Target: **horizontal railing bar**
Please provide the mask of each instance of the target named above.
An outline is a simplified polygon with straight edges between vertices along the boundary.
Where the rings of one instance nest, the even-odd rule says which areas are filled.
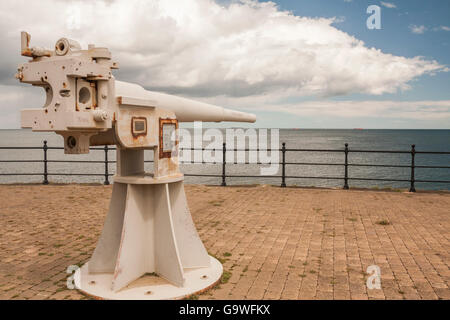
[[[226,175],[227,179],[228,177],[235,178],[278,178],[282,177],[280,175],[272,176],[267,176],[245,175],[246,176],[238,175]],[[184,176],[191,176],[208,177],[222,177],[222,175],[210,174],[184,174]]]
[[[348,166],[352,166],[367,167],[386,167],[403,168],[411,168],[411,165],[400,165],[382,164],[353,164],[349,163]]]
[[[446,154],[450,155],[450,152],[446,152],[434,151],[415,151],[416,154],[444,154],[448,155]]]
[[[406,154],[411,153],[411,151],[399,150],[366,150],[352,149],[348,149],[349,153],[353,152],[358,153],[401,153]],[[311,152],[345,152],[345,149],[297,149],[289,148],[284,151]],[[226,149],[226,151],[282,151],[282,149],[241,149],[238,148],[234,149]],[[222,149],[192,148],[180,148],[180,150],[201,151],[218,151],[222,152],[224,150]],[[450,151],[415,151],[416,154],[446,154],[450,155]],[[0,149],[33,149],[38,150],[44,148],[41,146],[37,147],[0,147]],[[64,147],[52,147],[48,146],[47,149],[50,150],[64,150]],[[104,147],[90,147],[89,150],[99,150],[104,151]],[[116,150],[116,147],[109,147],[108,150],[111,151]]]
[[[348,166],[376,167],[383,167],[406,168],[411,168],[411,165],[372,164],[355,164],[349,163]],[[47,162],[58,163],[91,163],[104,164],[105,162],[101,160],[47,160]],[[343,163],[306,163],[286,162],[285,165],[293,165],[330,166],[343,166]],[[0,160],[0,162],[7,163],[36,163],[43,162],[43,160]],[[222,162],[210,162],[204,161],[200,162],[190,161],[180,161],[180,164],[222,164]],[[450,169],[450,166],[428,166],[416,165],[415,168],[445,169]],[[254,163],[246,162],[242,163],[234,162],[229,162],[226,164],[248,164],[265,165],[278,164],[276,163],[264,163],[258,162]],[[153,163],[153,160],[146,160],[145,163]],[[110,163],[116,163],[115,159],[107,162]]]
[[[309,162],[303,163],[291,162],[287,162],[284,164],[289,165],[323,165],[338,166],[342,166],[345,164],[343,163],[307,163]]]
[[[105,162],[106,161],[96,160],[47,160],[47,162],[60,163],[99,163],[104,164]],[[108,161],[108,163],[112,163],[114,161]]]
[[[0,151],[1,149],[4,150],[19,149],[19,150],[22,149],[38,149],[42,150],[44,148],[41,146],[39,147],[0,147]]]
[[[47,175],[58,176],[104,176],[104,174],[85,173],[47,173]],[[41,174],[42,176],[42,173]]]
[[[0,173],[0,176],[17,176],[15,175],[19,176],[34,175],[42,175],[42,173]]]
[[[200,148],[179,148],[180,150],[199,151],[218,151],[223,152],[223,150],[222,148],[218,149]],[[282,149],[241,149],[235,148],[237,149],[227,149],[224,151],[258,151],[262,150],[265,151],[269,151],[271,150],[278,151]]]
[[[290,149],[286,148],[285,151],[287,152],[291,151],[296,152],[345,152],[345,150],[343,149]],[[270,150],[274,150],[276,151],[278,149],[268,149]],[[279,149],[279,151],[282,151],[282,149]]]
[[[226,177],[237,178],[280,178],[283,176],[279,175],[250,175],[246,176],[242,175],[226,175]]]
[[[376,181],[399,182],[409,182],[412,180],[406,179],[395,179],[373,178],[348,177],[349,180]],[[343,177],[331,177],[323,176],[325,177],[311,176],[285,176],[285,178],[294,179],[325,179],[327,180],[332,179],[339,180],[346,179]],[[227,177],[234,178],[280,178],[280,175],[227,175]],[[104,176],[104,174],[82,173],[48,173],[48,175],[57,176]],[[42,175],[42,173],[0,173],[0,176],[21,176]],[[415,182],[426,183],[450,183],[450,180],[415,180]],[[184,174],[184,176],[211,177],[221,177],[221,175],[213,174]],[[112,173],[108,176],[113,176],[116,175]]]
[[[64,150],[64,147],[47,147],[48,150]],[[103,151],[105,150],[102,146],[102,148],[90,147],[89,150],[98,151]],[[113,150],[112,148],[108,148],[108,151],[115,150],[117,149],[114,148]],[[42,149],[42,148],[43,147],[39,148]]]
[[[443,169],[450,169],[450,166],[424,166],[418,165],[414,167],[417,168],[428,168]]]
[[[446,180],[415,180],[415,182],[420,182],[435,183],[450,183],[450,181]]]
[[[223,164],[223,162],[213,162],[205,161],[207,162],[203,161],[202,162],[186,161],[180,161],[180,164]],[[229,164],[231,164],[230,162]]]
[[[246,164],[250,164],[265,165],[278,164],[282,164],[280,163],[264,163],[258,162],[254,163],[246,162],[226,162],[226,164],[230,164],[231,165],[236,164],[234,165]],[[181,164],[223,164],[223,162],[222,161],[218,162],[206,162],[184,161],[180,161]]]
[[[0,160],[0,162],[8,163],[23,162],[42,162],[45,160]]]
[[[325,177],[309,176],[290,176],[286,175],[285,177],[287,178],[294,179],[328,179],[341,180],[346,179],[343,177],[331,177],[323,176]]]
[[[411,180],[409,179],[394,179],[376,178],[362,178],[358,177],[352,178],[354,177],[348,177],[349,180],[353,180],[370,181],[384,181],[401,182],[411,182]]]
[[[104,164],[105,162],[101,160],[47,160],[47,162],[58,163],[93,163]],[[349,163],[348,166],[353,166],[376,167],[391,167],[408,168],[412,167],[409,165],[371,164],[353,164]],[[316,166],[314,165],[331,166],[343,166],[343,163],[306,163],[286,162],[286,165],[309,165]],[[222,162],[214,162],[204,161],[200,162],[190,161],[180,161],[181,164],[222,164]],[[0,160],[0,162],[8,163],[23,162],[38,162],[36,163],[43,162],[43,160]],[[450,166],[428,166],[416,165],[415,168],[423,168],[446,169],[450,169]],[[226,164],[250,164],[265,165],[278,164],[276,163],[264,163],[258,162],[254,163],[246,162],[242,163],[234,162],[229,162]],[[145,163],[153,163],[153,160],[146,160]],[[110,163],[116,163],[115,159],[107,162]]]
[[[221,177],[221,175],[211,174],[184,174],[184,176],[191,176],[206,177]]]
[[[407,154],[411,154],[411,151],[397,150],[357,150],[349,149],[348,152],[351,153],[392,153]]]

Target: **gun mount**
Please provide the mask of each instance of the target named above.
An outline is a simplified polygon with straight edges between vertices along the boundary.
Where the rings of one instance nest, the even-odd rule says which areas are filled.
[[[179,298],[201,291],[219,281],[223,266],[214,258],[209,256],[195,229],[186,200],[183,183],[183,176],[179,171],[177,158],[178,152],[178,138],[175,133],[179,122],[204,121],[218,122],[223,121],[254,122],[257,118],[253,115],[166,94],[148,91],[139,85],[115,80],[111,70],[118,69],[118,64],[112,61],[110,50],[90,45],[86,51],[74,40],[62,38],[57,41],[53,50],[30,46],[30,34],[21,32],[21,55],[33,58],[19,67],[16,76],[21,82],[43,87],[47,96],[43,107],[21,110],[21,126],[36,131],[53,131],[64,137],[65,154],[88,154],[90,146],[117,144],[117,167],[110,205],[102,233],[91,259],[76,274],[76,284],[80,290],[96,297],[112,299],[156,299]],[[144,150],[154,150],[154,173],[146,173],[144,169]],[[154,273],[166,280],[153,282],[148,279],[142,284],[130,285],[147,273]]]

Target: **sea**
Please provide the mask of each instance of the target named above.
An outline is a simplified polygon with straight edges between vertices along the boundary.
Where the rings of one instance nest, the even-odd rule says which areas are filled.
[[[348,158],[348,164],[407,165],[411,165],[411,153],[371,153],[350,152],[354,150],[378,150],[409,151],[414,143],[416,151],[450,152],[450,130],[326,129],[278,129],[278,147],[285,143],[287,148],[285,174],[289,177],[297,176],[302,178],[286,178],[286,185],[293,186],[342,188],[344,181],[339,179],[326,179],[332,177],[344,177],[344,165],[313,165],[304,163],[337,164],[344,164],[344,152],[306,152],[288,151],[292,149],[300,149],[343,150],[346,142],[350,151]],[[50,147],[63,147],[63,138],[55,133],[33,132],[27,129],[0,130],[0,184],[21,183],[42,183],[43,162],[12,162],[12,160],[43,160],[43,149],[1,149],[1,147],[41,147],[45,139]],[[104,177],[104,150],[93,150],[87,155],[65,155],[63,150],[48,150],[48,159],[52,161],[71,160],[92,160],[100,163],[70,162],[48,162],[49,181],[56,183],[104,183]],[[241,163],[231,164],[231,160],[227,158],[226,175],[240,176],[244,175],[253,177],[226,177],[226,185],[247,185],[260,184],[281,185],[281,165],[275,166],[272,175],[261,175],[261,168],[268,168],[270,164]],[[450,181],[450,154],[419,154],[415,156],[415,166],[431,166],[447,168],[415,168],[415,180],[424,180]],[[348,166],[348,176],[352,178],[409,180],[411,173],[411,168],[393,167]],[[408,189],[411,183],[373,180],[357,180],[349,179],[349,188],[396,189]],[[186,174],[209,174],[220,175],[222,171],[222,164],[182,163],[181,170]],[[221,177],[200,177],[186,176],[186,183],[213,185],[220,185],[222,181]],[[417,190],[450,190],[450,183],[416,182],[415,186]],[[110,173],[115,173],[115,163],[110,163],[108,168]],[[109,160],[115,160],[115,150],[108,153]],[[152,151],[146,151],[146,160],[152,160]],[[99,176],[79,176],[78,173],[99,174]],[[146,171],[152,171],[152,163],[146,163]],[[281,152],[274,151],[277,159],[281,162]],[[13,174],[35,173],[35,175],[8,175]],[[269,140],[268,147],[277,145]],[[249,163],[249,155],[245,154],[245,161]],[[207,147],[209,142],[204,142],[202,147]],[[193,138],[196,134],[189,128]],[[76,174],[66,176],[57,174]],[[270,128],[267,134],[270,138]],[[303,163],[298,165],[291,163]]]

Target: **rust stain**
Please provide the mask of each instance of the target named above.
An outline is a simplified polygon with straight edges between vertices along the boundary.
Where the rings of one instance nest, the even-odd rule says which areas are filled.
[[[121,105],[122,103],[122,97],[120,96],[118,97],[117,98],[117,103]]]
[[[75,105],[76,103],[75,108],[76,109],[74,110],[79,111],[78,100],[78,88],[77,81],[75,81]]]
[[[26,56],[34,58],[38,56],[34,55],[32,49],[28,48],[25,49],[21,50],[21,54],[22,56]],[[50,57],[51,55],[50,53],[46,52],[42,53],[44,54],[40,54],[43,56]]]
[[[172,159],[169,159],[168,162],[168,167],[169,173],[176,172],[178,171],[178,159],[175,160],[177,161],[173,161]],[[172,155],[172,158],[176,157],[178,155]],[[178,149],[178,147],[176,150],[177,153]]]
[[[22,56],[34,57],[33,56],[32,51],[28,48],[25,49],[21,51],[23,52],[21,52]]]
[[[96,98],[97,94],[96,96],[97,88],[97,83],[95,82],[91,82],[90,85],[93,89],[92,88],[93,92],[91,100],[92,98],[92,105],[93,109],[96,109],[97,107],[97,100]]]
[[[175,124],[175,128],[177,131],[178,127],[178,121],[177,119],[173,119],[167,118],[168,119],[159,118],[159,157],[160,159],[165,158],[170,158],[172,157],[172,153],[171,151],[163,152],[163,125],[166,124]],[[175,141],[176,145],[178,144],[178,141]]]

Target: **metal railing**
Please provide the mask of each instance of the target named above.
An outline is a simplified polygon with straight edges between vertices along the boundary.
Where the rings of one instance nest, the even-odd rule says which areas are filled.
[[[310,179],[343,180],[343,189],[349,189],[349,180],[399,182],[406,182],[410,183],[409,192],[416,192],[415,183],[450,183],[450,180],[423,180],[415,178],[415,170],[419,168],[422,169],[450,169],[450,166],[415,165],[415,158],[417,154],[450,155],[450,152],[426,151],[416,151],[414,144],[409,151],[380,150],[366,150],[350,149],[347,143],[344,145],[344,149],[292,149],[286,148],[286,143],[282,143],[282,149],[270,149],[266,151],[276,151],[281,152],[281,175],[266,175],[262,176],[248,175],[228,175],[226,170],[227,164],[236,164],[236,162],[227,163],[226,158],[227,151],[261,151],[258,149],[227,149],[224,142],[223,147],[219,149],[191,148],[182,148],[182,150],[200,150],[221,151],[223,155],[222,162],[198,162],[190,161],[190,163],[202,163],[221,164],[221,174],[192,174],[186,173],[185,176],[202,177],[216,177],[221,178],[221,185],[226,187],[226,178],[272,178],[281,179],[280,187],[286,187],[286,179]],[[0,173],[0,176],[33,176],[42,175],[43,179],[42,184],[49,184],[48,176],[103,176],[105,186],[110,184],[109,177],[114,174],[109,173],[108,164],[117,162],[108,158],[108,152],[117,149],[114,147],[91,147],[90,150],[104,151],[104,161],[88,160],[52,160],[48,158],[48,150],[63,150],[63,147],[48,147],[47,141],[43,141],[43,145],[39,147],[0,147],[0,150],[19,150],[23,149],[30,150],[43,150],[43,160],[0,160],[0,163],[23,163],[27,162],[36,163],[43,162],[43,172],[31,173]],[[410,175],[408,179],[403,179],[367,177],[349,177],[348,168],[352,166],[355,167],[373,167],[410,168]],[[410,164],[372,164],[350,163],[348,157],[349,153],[369,153],[392,154],[410,154]],[[286,162],[286,153],[289,152],[313,152],[344,153],[344,163]],[[335,176],[331,177],[327,176],[295,176],[286,174],[286,165],[309,166],[344,166],[344,176],[339,177]],[[100,173],[60,173],[49,172],[48,167],[48,163],[104,163],[104,172]],[[151,159],[144,162],[153,162]],[[242,164],[249,164],[247,161]]]

